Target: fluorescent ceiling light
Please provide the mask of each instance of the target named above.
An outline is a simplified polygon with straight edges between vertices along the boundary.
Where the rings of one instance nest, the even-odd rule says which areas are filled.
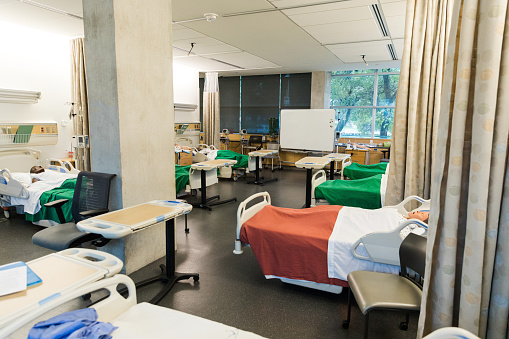
[[[41,96],[41,92],[33,91],[18,90],[8,89],[0,89],[0,103],[20,103],[33,104],[37,103]]]

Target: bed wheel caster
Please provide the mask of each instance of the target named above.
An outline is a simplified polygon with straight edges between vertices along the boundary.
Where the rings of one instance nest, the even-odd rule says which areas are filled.
[[[195,189],[191,189],[191,194],[192,196],[196,196],[197,194],[197,190]]]
[[[91,299],[91,293],[87,293],[87,294],[81,296],[81,297],[83,301],[87,301]]]
[[[4,216],[6,219],[10,219],[11,218],[11,214],[9,210],[4,210]]]
[[[399,329],[405,331],[409,330],[408,329],[408,323],[405,322],[401,322],[399,326]]]
[[[199,280],[199,276],[194,276],[193,279],[194,283],[195,282]]]
[[[344,329],[348,329],[349,327],[349,322],[348,320],[344,320],[342,324],[342,326]]]

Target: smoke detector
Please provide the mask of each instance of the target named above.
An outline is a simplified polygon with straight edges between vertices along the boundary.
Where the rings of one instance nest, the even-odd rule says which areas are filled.
[[[204,16],[207,22],[212,22],[216,20],[217,16],[217,14],[213,13],[205,13]]]

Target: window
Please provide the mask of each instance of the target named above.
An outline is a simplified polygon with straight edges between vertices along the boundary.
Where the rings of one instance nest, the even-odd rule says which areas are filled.
[[[397,89],[399,78],[399,69],[376,69],[372,70],[333,72],[331,80],[331,108],[335,109],[337,124],[336,131],[340,132],[341,137],[372,138],[379,138],[386,139],[391,138]]]
[[[220,129],[227,129],[232,132],[237,132],[241,129],[245,129],[251,134],[269,134],[269,118],[275,118],[279,121],[281,109],[309,109],[311,100],[311,73],[301,73],[297,74],[286,74],[234,77],[219,77],[220,106]],[[200,103],[203,108],[203,77],[200,81]],[[203,112],[200,113],[200,120],[203,127]]]

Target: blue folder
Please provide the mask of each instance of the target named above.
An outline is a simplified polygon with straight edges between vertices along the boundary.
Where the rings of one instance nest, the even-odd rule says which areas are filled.
[[[0,267],[0,271],[6,270],[22,266],[27,266],[27,288],[28,287],[42,282],[42,280],[38,275],[34,273],[30,267],[28,267],[25,262],[17,262],[5,265],[4,265]]]

